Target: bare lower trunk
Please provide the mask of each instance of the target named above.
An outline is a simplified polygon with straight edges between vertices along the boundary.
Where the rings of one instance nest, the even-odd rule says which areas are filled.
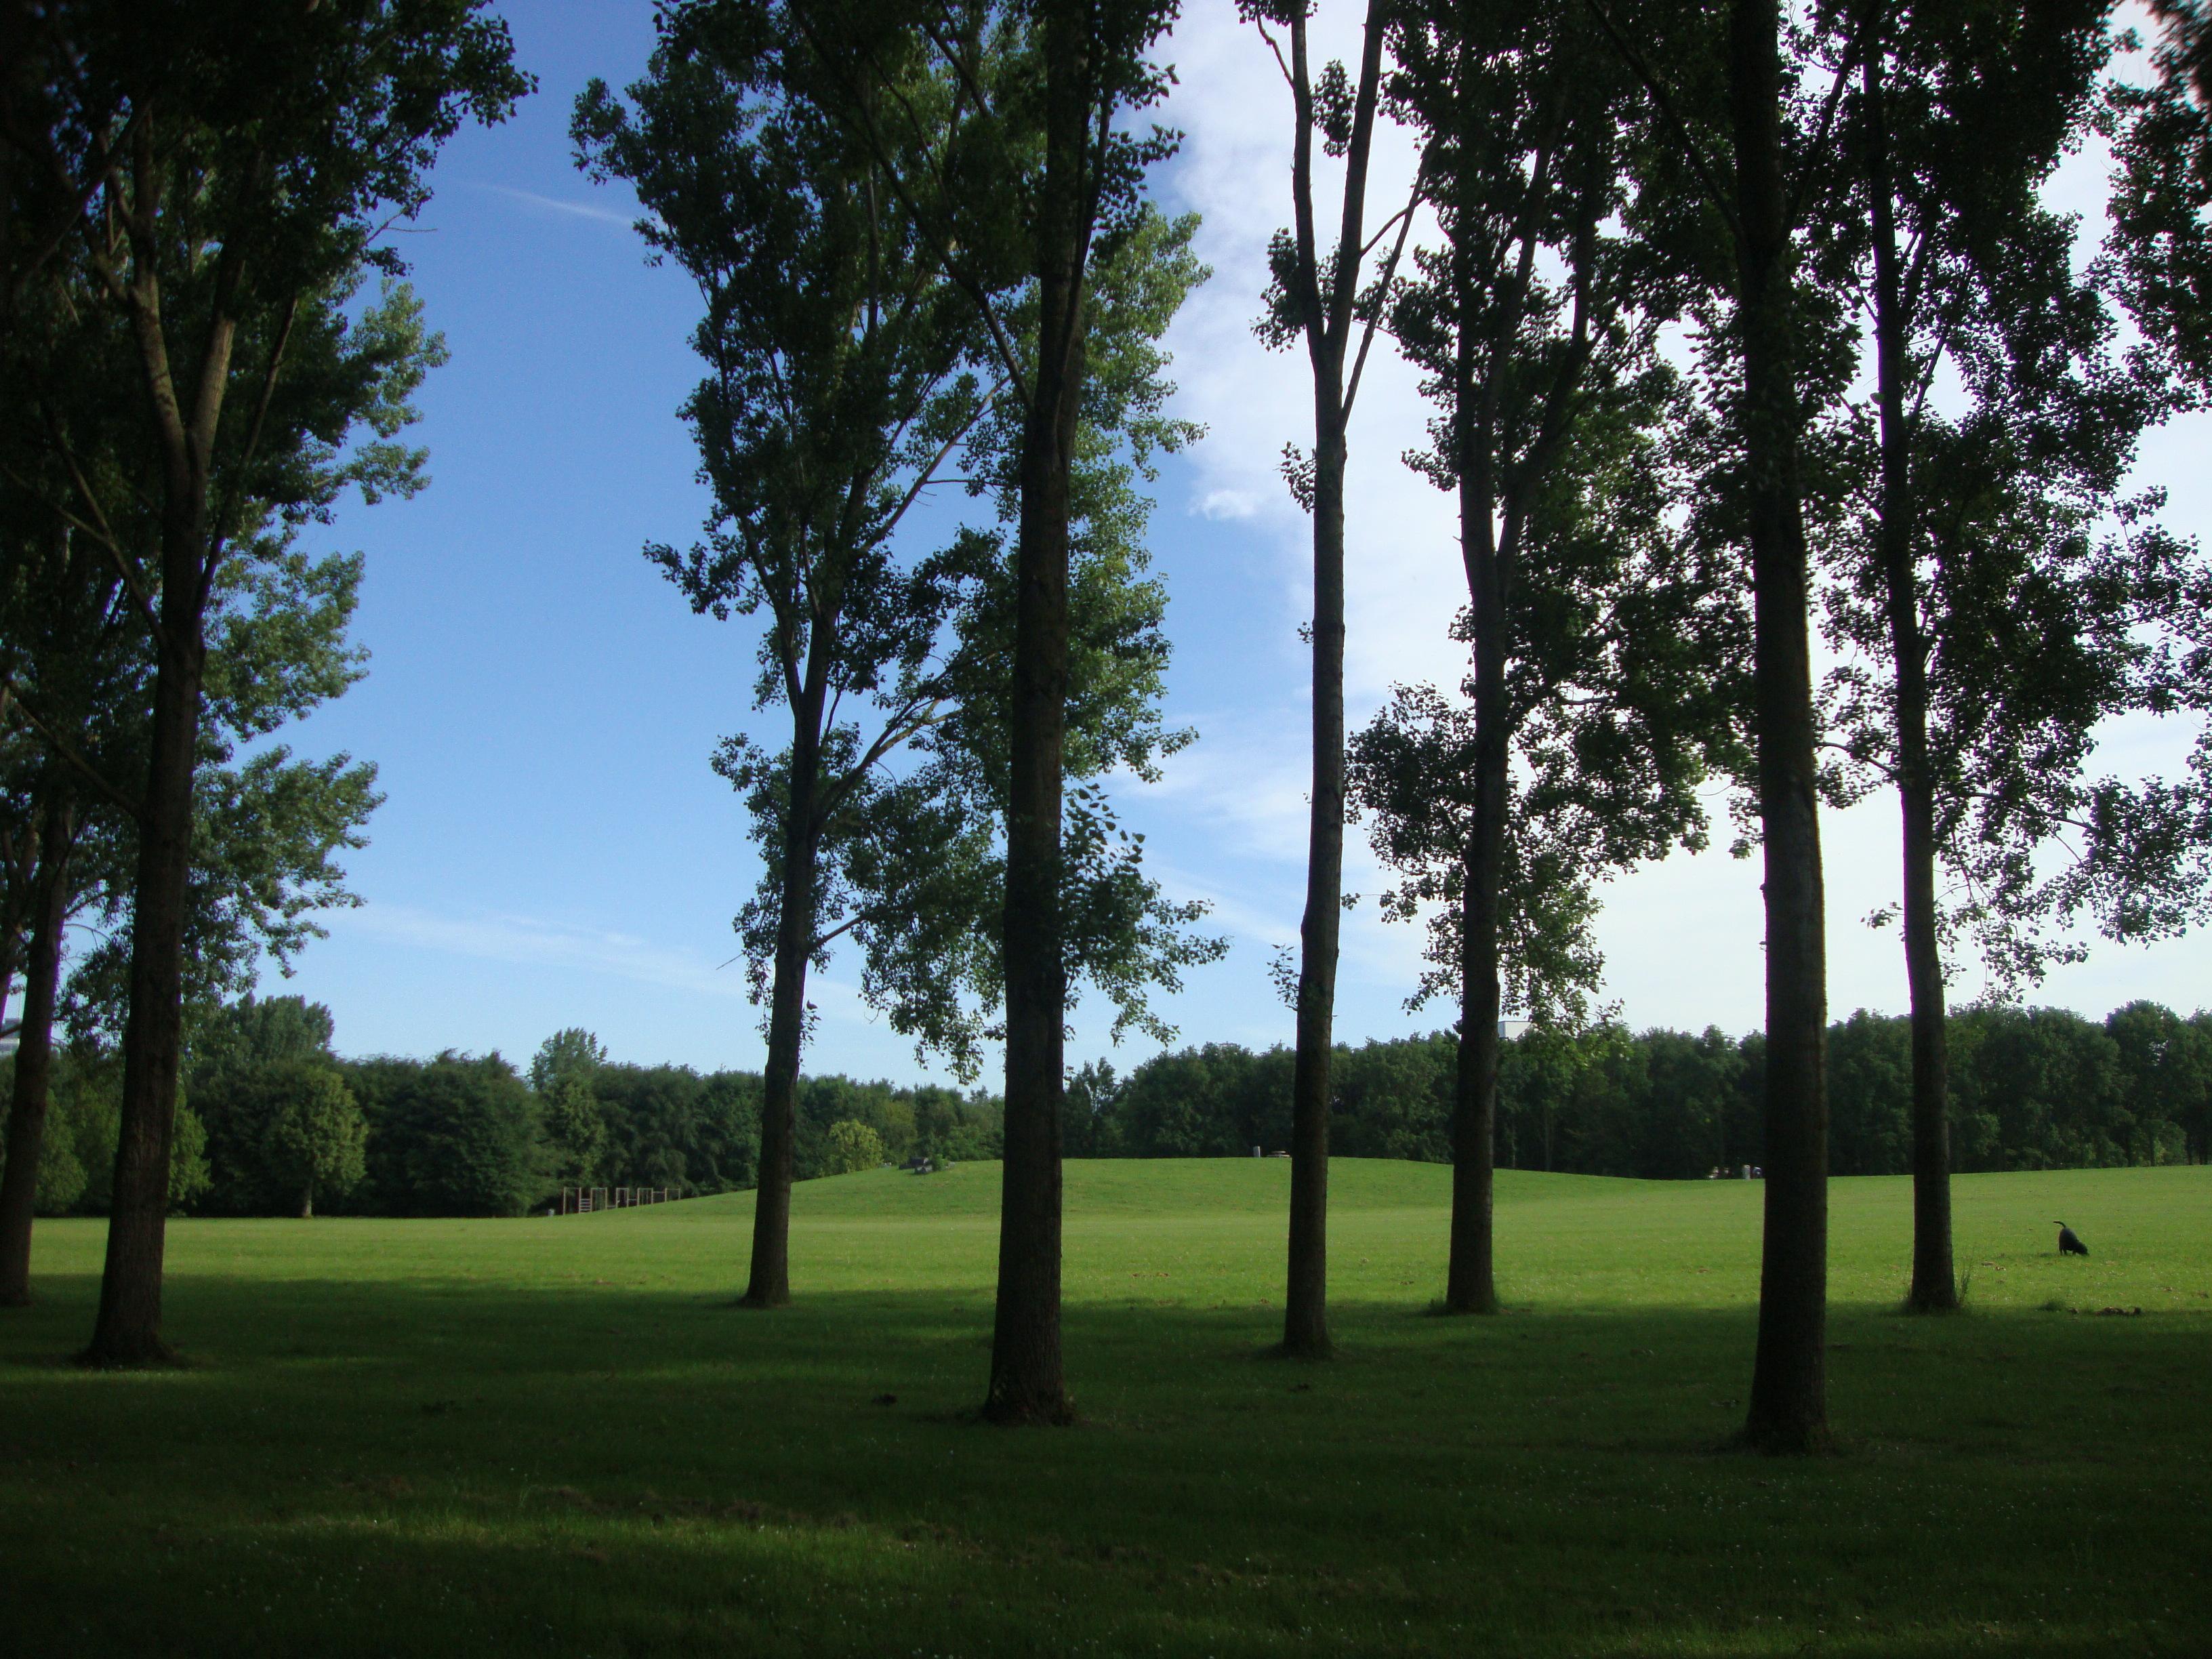
[[[1317,382],[1314,553],[1315,587],[1309,872],[1301,935],[1291,1144],[1292,1163],[1283,1350],[1295,1357],[1325,1357],[1332,1349],[1327,1327],[1327,1224],[1334,1006],[1341,910],[1345,791],[1343,685],[1344,623],[1344,478],[1346,443],[1336,387],[1324,376]]]
[[[1061,1212],[1060,1128],[1066,987],[1059,915],[1061,771],[1066,683],[1067,548],[1065,433],[1048,410],[1031,420],[1032,441],[1024,444],[1012,785],[1004,938],[1007,1032],[1001,1228],[992,1370],[985,1414],[1000,1422],[1060,1422],[1070,1415],[1062,1367],[1060,1315]]]
[[[1060,908],[1063,758],[1068,668],[1069,479],[1084,370],[1084,281],[1091,229],[1079,199],[1088,114],[1089,14],[1066,0],[1046,6],[1047,171],[1037,237],[1040,312],[1038,368],[1022,438],[1004,936],[1006,1032],[1001,1224],[991,1371],[984,1416],[999,1424],[1065,1423],[1073,1417],[1064,1381],[1060,1335],[1061,1197],[1060,1129],[1066,987]]]
[[[1478,853],[1470,848],[1462,900],[1462,946],[1468,965],[1463,972],[1453,1125],[1453,1199],[1445,1311],[1449,1313],[1495,1313],[1498,1308],[1494,1273],[1493,1212],[1495,1112],[1499,1055],[1495,886],[1485,907],[1476,895]],[[1486,936],[1489,969],[1480,967]]]
[[[1507,708],[1503,670],[1506,635],[1502,572],[1492,524],[1488,432],[1483,430],[1478,453],[1461,455],[1461,532],[1470,592],[1475,675],[1475,811],[1462,870],[1462,999],[1453,1135],[1455,1174],[1446,1311],[1490,1314],[1497,1310],[1493,1261],[1494,1125],[1499,1059],[1500,966],[1499,927],[1508,780]],[[1460,406],[1472,401],[1470,341],[1462,341]]]
[[[756,1309],[781,1307],[789,1302],[788,1256],[789,1218],[795,1162],[796,1098],[807,961],[804,951],[787,951],[779,938],[771,994],[769,1049],[763,1079],[759,1165],[749,1279],[742,1303]]]
[[[805,691],[794,713],[794,738],[784,834],[784,861],[771,991],[768,1053],[763,1079],[760,1157],[750,1277],[743,1303],[755,1308],[780,1308],[789,1304],[789,1221],[794,1169],[796,1103],[804,1037],[806,978],[812,949],[817,839],[814,819],[818,786],[822,667],[825,659],[826,627],[817,622]]]
[[[1905,386],[1910,373],[1883,92],[1882,53],[1877,42],[1864,70],[1876,279],[1876,331],[1881,465],[1880,544],[1896,684],[1898,782],[1903,847],[1903,927],[1911,1002],[1914,1209],[1912,1277],[1906,1304],[1913,1311],[1943,1312],[1958,1308],[1952,1239],[1945,994],[1936,912],[1935,808],[1928,735],[1927,641],[1920,622]]]
[[[24,997],[7,1132],[5,1169],[0,1175],[0,1306],[25,1306],[30,1303],[29,1264],[38,1175],[50,1098],[52,1030],[68,895],[66,869],[75,835],[71,816],[65,804],[51,805],[43,826],[25,973]]]
[[[313,1219],[313,1188],[311,1184],[303,1188],[300,1219]]]
[[[161,652],[157,670],[150,759],[137,860],[120,1121],[104,1273],[94,1333],[83,1358],[98,1365],[132,1365],[161,1361],[169,1353],[161,1337],[161,1287],[172,1149],[180,1060],[183,937],[190,859],[192,784],[204,657],[194,624],[189,636]]]
[[[1792,339],[1791,264],[1783,171],[1778,9],[1775,0],[1735,0],[1730,23],[1729,94],[1736,161],[1739,276],[1754,609],[1755,711],[1766,927],[1765,1181],[1759,1336],[1744,1439],[1760,1449],[1804,1453],[1826,1444],[1825,1346],[1826,1124],[1824,900],[1818,823],[1807,601],[1807,573],[1797,454],[1798,411]]]

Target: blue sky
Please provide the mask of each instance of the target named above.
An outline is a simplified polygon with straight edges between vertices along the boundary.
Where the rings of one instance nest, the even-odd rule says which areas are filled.
[[[543,3],[503,7],[539,92],[503,127],[457,136],[438,163],[435,199],[400,247],[452,357],[420,398],[434,483],[416,500],[343,512],[328,545],[365,550],[368,573],[356,635],[374,653],[369,678],[288,737],[304,753],[343,750],[378,763],[387,799],[349,868],[362,908],[335,915],[288,983],[270,972],[262,988],[327,1002],[344,1053],[498,1049],[520,1061],[557,1027],[590,1027],[620,1060],[757,1067],[763,1048],[729,923],[756,877],[738,801],[706,762],[722,733],[775,727],[750,708],[750,625],[696,617],[639,550],[694,536],[707,509],[678,408],[696,376],[687,341],[696,296],[679,272],[645,265],[627,198],[576,173],[565,132],[574,96],[593,75],[621,86],[641,71],[652,41],[649,6]],[[1182,407],[1210,436],[1160,477],[1153,551],[1171,592],[1170,718],[1202,733],[1157,788],[1124,789],[1121,805],[1174,893],[1208,899],[1234,948],[1165,1005],[1186,1041],[1287,1042],[1291,1024],[1265,973],[1272,949],[1294,940],[1302,898],[1307,658],[1296,633],[1309,608],[1307,529],[1274,472],[1282,443],[1310,436],[1303,362],[1267,353],[1251,335],[1267,235],[1287,216],[1287,100],[1263,46],[1221,5],[1194,8],[1170,48],[1182,85],[1170,116],[1188,137],[1157,184],[1165,204],[1206,216],[1200,249],[1216,271],[1173,335]],[[1449,502],[1398,463],[1426,418],[1406,371],[1386,360],[1372,373],[1353,427],[1348,699],[1357,724],[1402,679],[1457,678],[1445,627],[1461,600]],[[1758,868],[1717,854],[1678,858],[1614,883],[1601,930],[1611,998],[1630,1024],[1750,1029],[1760,1023]],[[1858,923],[1895,890],[1895,815],[1881,799],[1827,820],[1833,1010],[1902,1008],[1903,970],[1894,939]],[[1388,1037],[1447,1023],[1443,1008],[1407,1013],[1420,940],[1376,920],[1371,902],[1347,917],[1338,1021],[1344,1038]],[[2125,951],[2106,945],[2048,983],[2040,999],[2097,1014],[2137,995],[2188,1009],[2212,1002],[2208,952],[2191,940]],[[808,1069],[908,1079],[924,1074],[910,1048],[860,1006],[849,963],[816,980],[821,1018]],[[2166,434],[2146,457],[2145,474],[2174,487],[2173,524],[2194,532],[2212,506],[2190,462],[2204,428]],[[2114,736],[2120,764],[2158,765],[2186,746],[2174,732],[2135,728]],[[1133,1063],[1152,1044],[1110,1049],[1097,1009],[1080,1009],[1071,1056]],[[1347,880],[1372,894],[1378,878],[1355,832]],[[1403,143],[1385,145],[1385,176],[1407,176]],[[1334,6],[1323,29],[1357,22]]]

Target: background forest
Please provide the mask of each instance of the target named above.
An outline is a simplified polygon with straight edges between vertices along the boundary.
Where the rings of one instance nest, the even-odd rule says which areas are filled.
[[[332,1053],[330,1011],[295,997],[247,998],[210,1021],[188,1085],[172,1188],[179,1209],[204,1215],[298,1214],[308,1189],[316,1212],[354,1215],[514,1215],[556,1202],[561,1186],[663,1187],[679,1197],[749,1189],[757,1183],[762,1078],[755,1072],[613,1063],[583,1030],[557,1033],[522,1071],[497,1054],[343,1059]],[[1967,1172],[2212,1163],[2212,1013],[2188,1018],[2143,1000],[2095,1022],[2064,1009],[1972,1008],[1950,1017],[1958,1168]],[[1759,1087],[1764,1038],[1598,1024],[1578,1035],[1534,1030],[1501,1045],[1497,1161],[1504,1168],[1659,1179],[1698,1178],[1764,1164]],[[1290,1132],[1291,1051],[1211,1043],[1153,1055],[1124,1074],[1094,1061],[1072,1080],[1064,1133],[1067,1156],[1114,1158],[1243,1157],[1284,1149]],[[1003,1103],[993,1093],[825,1075],[800,1079],[794,1168],[801,1181],[921,1157],[939,1164],[1000,1156]],[[1449,1163],[1455,1036],[1440,1032],[1338,1048],[1333,1144],[1340,1156]],[[1911,1170],[1910,1021],[1861,1012],[1830,1027],[1832,1172],[1843,1176],[1897,1175]],[[76,1044],[60,1054],[38,1194],[41,1214],[105,1214],[116,1133],[119,1060],[94,1044]]]

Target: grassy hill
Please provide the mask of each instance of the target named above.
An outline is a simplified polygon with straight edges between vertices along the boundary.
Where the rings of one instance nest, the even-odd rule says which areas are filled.
[[[95,1221],[40,1224],[38,1308],[0,1316],[0,1618],[28,1651],[520,1654],[1496,1652],[1518,1654],[2200,1654],[2211,1623],[2212,1169],[1963,1177],[1956,1197],[1970,1313],[1936,1322],[1900,1316],[1910,1188],[1890,1178],[1833,1183],[1832,1403],[1842,1455],[1784,1464],[1717,1451],[1740,1417],[1754,1317],[1760,1186],[1500,1175],[1501,1319],[1426,1317],[1439,1287],[1449,1172],[1436,1166],[1341,1160],[1332,1172],[1332,1364],[1297,1366],[1265,1357],[1278,1321],[1286,1163],[1249,1160],[1072,1163],[1066,1169],[1066,1354],[1083,1427],[1004,1432],[970,1421],[987,1364],[999,1169],[980,1163],[924,1178],[884,1170],[801,1184],[794,1196],[793,1309],[770,1316],[732,1310],[752,1218],[750,1194],[592,1216],[512,1221],[186,1221],[173,1224],[167,1328],[191,1363],[155,1376],[87,1375],[58,1362],[88,1330],[103,1231]],[[2089,1240],[2087,1262],[2054,1255],[2055,1217]]]

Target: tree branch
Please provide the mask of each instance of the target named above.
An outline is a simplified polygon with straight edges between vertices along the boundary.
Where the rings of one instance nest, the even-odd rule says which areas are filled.
[[[143,806],[117,787],[81,755],[74,746],[31,705],[11,679],[0,675],[0,703],[5,710],[20,715],[58,759],[86,782],[94,791],[137,823],[143,823]]]
[[[1374,313],[1368,318],[1343,398],[1343,408],[1347,417],[1353,405],[1371,345],[1387,306],[1389,286],[1401,258],[1417,207],[1425,194],[1426,185],[1426,158],[1418,168],[1407,203],[1395,217],[1398,224],[1398,234],[1390,255],[1378,276],[1378,301]],[[1383,233],[1378,228],[1376,240]]]
[[[226,502],[212,529],[210,549],[201,571],[196,605],[204,607],[224,552],[231,520],[240,509],[248,472],[260,441],[296,315],[298,298],[296,292],[287,298],[277,333],[265,366],[246,442],[234,466]]]
[[[1722,216],[1733,240],[1740,243],[1743,234],[1729,195],[1719,186],[1698,143],[1656,71],[1616,23],[1601,0],[1584,0],[1618,52],[1650,94],[1664,123],[1673,130],[1684,156],[1712,207]]]
[[[52,512],[70,527],[84,535],[108,553],[124,586],[156,641],[166,648],[167,642],[157,611],[148,592],[143,586],[127,555],[109,531],[98,504],[65,441],[58,444],[75,484],[94,519],[89,522],[62,506],[45,498],[35,484],[9,465],[0,462],[0,472]]]

